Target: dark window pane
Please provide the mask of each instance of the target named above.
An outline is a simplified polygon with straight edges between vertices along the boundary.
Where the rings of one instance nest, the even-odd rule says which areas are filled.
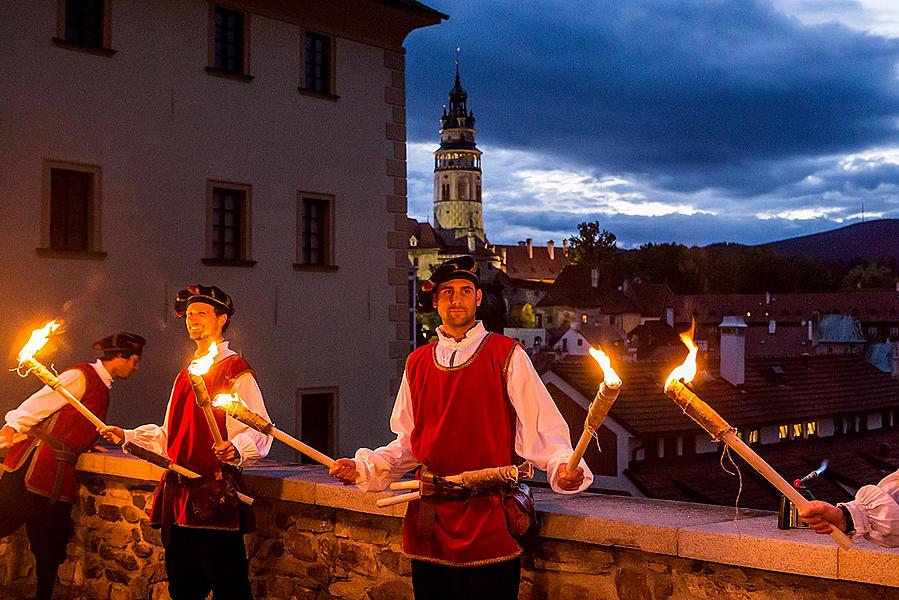
[[[324,93],[330,93],[330,38],[312,33],[307,33],[305,39],[305,88],[314,91]]]
[[[317,449],[327,452],[331,452],[333,437],[333,425],[332,420],[334,397],[333,393],[323,393],[301,394],[301,426],[300,439],[305,443]],[[314,461],[303,455],[301,461],[305,463],[313,463]]]
[[[212,225],[212,257],[233,260],[243,260],[242,235],[242,229],[245,193],[241,190],[222,188],[213,188]]]
[[[65,27],[65,39],[70,42],[88,47],[99,48],[103,46],[103,26],[104,4],[103,0],[66,0]]]
[[[301,256],[301,262],[307,264],[326,264],[327,234],[327,219],[328,201],[319,199],[303,198],[302,205]]]
[[[215,7],[215,28],[214,51],[215,67],[222,70],[235,73],[244,73],[243,54],[244,17],[242,13],[220,7]]]
[[[51,169],[50,218],[50,248],[57,250],[72,250],[81,251],[88,250],[89,216],[93,174],[85,172],[60,169]]]

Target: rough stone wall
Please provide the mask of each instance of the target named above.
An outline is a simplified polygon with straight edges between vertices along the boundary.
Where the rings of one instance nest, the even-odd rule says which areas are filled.
[[[300,503],[259,499],[257,509],[258,532],[246,537],[255,597],[283,600],[380,600],[411,599],[410,563],[401,553],[401,519]],[[581,600],[592,599],[653,600],[711,600],[721,598],[748,600],[841,600],[859,598],[885,600],[899,596],[896,589],[741,568],[583,543],[538,539],[525,557],[520,600]],[[116,478],[84,475],[78,503],[73,512],[77,528],[68,547],[68,560],[61,568],[56,597],[71,600],[168,599],[159,531],[149,528],[148,513],[153,487]],[[0,586],[27,595],[33,592],[33,563],[23,529],[0,543]]]

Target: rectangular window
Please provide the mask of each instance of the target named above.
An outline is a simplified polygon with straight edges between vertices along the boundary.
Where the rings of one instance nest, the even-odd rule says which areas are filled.
[[[878,331],[876,326],[869,326],[867,329],[867,334],[868,338],[876,338],[878,335]]]
[[[106,13],[103,0],[65,0],[65,18],[63,39],[70,43],[88,48],[104,48],[104,23]]]
[[[337,388],[314,389],[298,390],[298,399],[296,431],[300,440],[318,450],[332,456],[336,453],[336,426]],[[302,454],[299,459],[304,463],[316,463],[311,459]]]
[[[778,430],[779,440],[784,440],[789,438],[790,429],[788,425],[779,425]]]
[[[584,314],[581,314],[580,320],[582,324],[587,324],[588,322],[588,316],[585,312]]]
[[[899,339],[899,327],[893,326],[892,325],[889,329],[889,334],[890,338],[895,342],[898,337]]]
[[[806,423],[806,437],[813,437],[817,436],[817,432],[818,430],[816,421],[811,421]]]
[[[792,425],[791,439],[800,438],[800,440],[803,436],[804,428],[802,423],[796,423]]]
[[[298,219],[297,262],[298,266],[310,266],[314,267],[333,266],[333,197],[321,195],[313,195],[301,192],[298,201]]]
[[[316,33],[306,32],[304,38],[304,90],[325,94],[332,94],[331,82],[332,62],[331,52],[332,44],[332,38]]]
[[[247,74],[249,70],[248,38],[249,34],[249,18],[247,14],[242,12],[221,6],[215,6],[212,10],[212,24],[210,33],[209,62],[211,69],[207,68],[209,72],[243,76],[247,79],[253,79]]]
[[[251,266],[256,263],[250,260],[250,223],[251,185],[207,181],[207,255],[203,262],[210,265],[232,265]]]
[[[44,166],[43,216],[41,232],[42,244],[38,251],[39,255],[49,257],[103,258],[105,254],[100,251],[100,207],[101,171],[100,167],[53,161],[45,161]]]
[[[93,173],[53,168],[51,172],[50,231],[49,248],[53,250],[74,251],[89,251],[91,199],[93,195]]]

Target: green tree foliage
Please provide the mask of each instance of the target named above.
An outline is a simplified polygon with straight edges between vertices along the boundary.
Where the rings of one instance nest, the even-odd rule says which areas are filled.
[[[889,266],[873,262],[865,264],[860,264],[852,267],[843,279],[842,284],[843,288],[877,288],[892,287],[896,281],[896,277],[892,270]]]
[[[532,305],[527,303],[521,308],[520,317],[521,328],[536,328],[536,317],[534,309]]]
[[[599,221],[583,222],[578,225],[578,234],[571,238],[570,263],[575,264],[596,264],[615,259],[619,252],[616,242],[615,234],[600,228]]]

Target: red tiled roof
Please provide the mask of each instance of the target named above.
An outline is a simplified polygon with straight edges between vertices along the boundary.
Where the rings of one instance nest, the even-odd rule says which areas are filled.
[[[541,307],[558,306],[567,306],[580,309],[598,308],[606,314],[619,314],[627,312],[639,312],[636,303],[617,289],[619,281],[616,268],[611,265],[599,265],[600,274],[597,288],[592,286],[592,270],[597,267],[589,265],[568,265],[537,305]]]
[[[418,241],[417,248],[443,248],[445,245],[442,239],[428,222],[420,222],[412,218],[408,218],[408,233],[416,237]]]
[[[846,414],[861,413],[899,405],[899,383],[855,355],[825,355],[811,357],[749,358],[746,363],[744,387],[736,388],[719,377],[717,364],[700,364],[701,371],[693,390],[732,425],[739,428],[811,420]],[[653,436],[662,434],[695,433],[697,427],[662,391],[662,383],[676,363],[643,362],[619,362],[615,367],[625,384],[610,412],[614,419],[638,436]],[[600,384],[601,370],[590,356],[568,356],[548,367],[586,397],[592,398]],[[772,375],[775,365],[784,372],[777,382]]]
[[[629,282],[625,290],[625,295],[633,299],[639,308],[642,315],[649,317],[665,318],[666,308],[671,305],[671,301],[674,296],[673,292],[667,284],[650,283],[638,281]]]
[[[801,477],[818,467],[822,459],[828,459],[829,466],[822,476],[807,483],[809,490],[818,498],[834,503],[852,498],[840,484],[854,490],[865,484],[872,484],[899,468],[899,431],[893,428],[843,436],[819,438],[753,446],[754,450],[788,481]],[[722,469],[720,453],[702,453],[694,456],[655,460],[632,461],[625,473],[648,497],[673,500],[701,502],[734,506],[740,481]],[[742,476],[742,489],[739,500],[740,507],[777,510],[780,500],[779,492],[751,468],[733,451],[733,459],[739,465]],[[728,469],[736,472],[726,457],[723,462]]]
[[[796,293],[774,294],[732,294],[676,295],[671,298],[676,323],[688,323],[694,314],[700,324],[719,324],[725,315],[743,315],[747,323],[766,323],[770,320],[783,321],[798,321],[810,318],[815,311],[821,316],[828,314],[854,315],[862,321],[899,321],[899,294],[893,289],[867,289],[835,292],[802,294]]]
[[[533,246],[533,257],[529,257],[527,245],[495,245],[492,250],[501,257],[505,249],[505,262],[507,274],[513,279],[548,281],[554,281],[569,262],[569,258],[563,253],[563,249],[558,247],[554,248],[554,257],[550,259],[548,247],[544,246]]]

